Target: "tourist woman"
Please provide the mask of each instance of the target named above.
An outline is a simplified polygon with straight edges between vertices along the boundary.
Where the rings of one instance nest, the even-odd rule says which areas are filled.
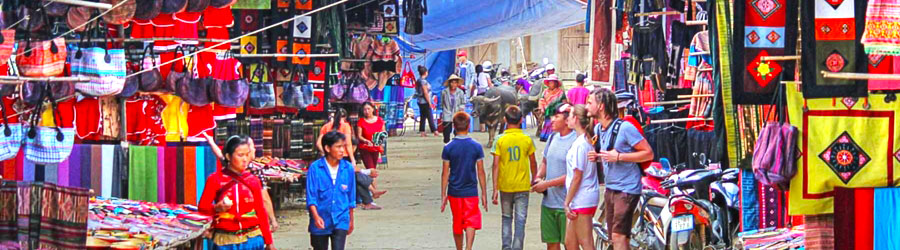
[[[428,75],[427,67],[420,65],[417,67],[420,77],[416,82],[415,91],[416,102],[419,108],[420,116],[419,132],[422,137],[426,137],[425,128],[426,121],[427,121],[431,132],[436,136],[438,136],[433,116],[433,112],[431,102],[432,98],[431,91],[431,87],[429,83],[426,79]]]
[[[320,130],[320,132],[316,142],[316,147],[323,157],[325,153],[322,143],[322,139],[325,134],[332,131],[340,132],[342,135],[346,136],[345,140],[346,140],[344,156],[348,158],[347,160],[354,166],[356,165],[355,153],[352,136],[352,128],[349,122],[344,118],[347,116],[347,112],[342,109],[337,109],[330,114],[331,120],[324,124]]]
[[[332,250],[343,250],[348,235],[352,234],[354,227],[354,210],[356,206],[356,179],[354,175],[354,168],[348,161],[343,160],[345,152],[346,136],[336,131],[331,131],[322,136],[321,143],[326,156],[310,164],[307,175],[306,190],[307,206],[309,213],[309,222],[310,242],[314,250],[327,250],[330,244]]]
[[[457,112],[464,112],[467,100],[466,95],[459,87],[463,79],[453,73],[444,84],[445,88],[441,93],[442,123],[443,129],[444,143],[448,143],[453,133],[452,117]]]
[[[592,225],[592,218],[596,211],[600,196],[599,184],[596,172],[596,164],[587,159],[588,154],[593,148],[589,138],[593,137],[590,132],[591,124],[590,117],[584,105],[576,105],[570,110],[567,125],[576,132],[577,137],[566,157],[567,168],[566,173],[566,187],[567,191],[564,206],[568,220],[567,222],[565,244],[567,249],[590,249],[594,249]]]
[[[545,86],[548,88],[544,90],[540,99],[539,98],[538,107],[542,112],[545,111],[548,105],[557,101],[561,98],[565,98],[564,92],[561,87],[561,83],[558,78],[556,74],[550,74],[544,81]],[[545,142],[549,136],[552,132],[551,119],[544,118],[544,125],[542,126],[540,139]]]
[[[386,132],[385,123],[382,118],[376,115],[376,106],[371,102],[365,102],[362,107],[362,119],[360,119],[358,123],[357,138],[359,138],[359,144],[360,156],[366,169],[375,169],[377,166],[378,160],[384,151],[382,147],[373,141],[376,133]]]
[[[214,173],[208,177],[198,207],[201,213],[214,217],[212,228],[212,241],[215,249],[274,249],[269,223],[269,216],[263,200],[263,189],[260,180],[246,169],[252,158],[251,139],[244,135],[236,135],[229,138],[226,142],[223,151],[223,169]]]

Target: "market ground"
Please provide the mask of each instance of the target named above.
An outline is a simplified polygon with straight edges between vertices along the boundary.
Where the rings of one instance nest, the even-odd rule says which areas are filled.
[[[388,153],[389,165],[381,167],[378,186],[390,192],[375,202],[385,209],[378,211],[356,211],[355,232],[348,238],[347,249],[455,249],[451,232],[451,218],[449,205],[444,213],[440,213],[440,186],[442,137],[431,136],[423,138],[414,133],[407,133],[405,137],[390,137]],[[307,211],[298,209],[278,211],[281,228],[274,234],[275,244],[279,249],[309,249],[309,236],[307,229],[309,221]],[[499,206],[489,204],[489,211],[483,214],[483,228],[476,233],[474,249],[501,249],[501,218]],[[541,249],[545,248],[540,239],[540,209],[541,195],[532,193],[530,197],[528,215],[526,224],[525,249]],[[474,133],[473,137],[481,143],[487,143],[487,133]],[[485,166],[489,181],[491,156],[485,158]],[[535,139],[538,152],[542,152],[544,144]],[[535,129],[528,129],[525,134],[533,135]],[[488,193],[492,187],[488,180]],[[489,155],[489,149],[485,149],[485,155]]]

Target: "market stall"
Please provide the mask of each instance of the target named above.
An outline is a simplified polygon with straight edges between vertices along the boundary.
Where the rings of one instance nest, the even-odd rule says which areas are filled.
[[[663,180],[698,168],[721,171],[714,183],[713,197],[724,195],[725,199],[704,197],[721,209],[732,211],[725,214],[729,219],[718,226],[730,231],[725,235],[716,235],[695,246],[742,244],[744,249],[871,249],[889,249],[897,246],[884,238],[898,236],[883,223],[894,222],[895,212],[880,202],[891,201],[897,163],[895,106],[897,88],[900,84],[897,56],[900,40],[893,36],[900,8],[889,1],[703,1],[593,1],[587,24],[591,33],[592,69],[590,78],[594,84],[633,94],[637,98],[627,113],[641,122],[644,134],[653,150],[656,161],[673,173],[660,174]],[[703,215],[693,214],[694,223],[662,225],[665,235],[657,239],[664,245],[670,244],[669,234],[679,235],[706,231]],[[727,168],[739,169],[738,178],[729,179],[728,174]],[[878,216],[886,218],[885,222],[870,219],[873,209]],[[840,231],[848,228],[864,233],[845,234]],[[695,235],[685,242],[679,240],[676,244],[694,244]]]

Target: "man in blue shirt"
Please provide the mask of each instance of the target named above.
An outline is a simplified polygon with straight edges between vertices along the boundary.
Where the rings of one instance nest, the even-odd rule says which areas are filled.
[[[478,190],[479,184],[482,191],[481,204],[487,212],[486,178],[483,163],[484,153],[481,144],[468,136],[470,117],[466,112],[457,112],[453,117],[453,124],[456,136],[444,147],[442,154],[443,163],[441,187],[442,202],[441,211],[443,213],[449,201],[453,219],[453,235],[457,249],[462,250],[463,231],[466,235],[466,249],[471,250],[475,235],[475,231],[481,228],[481,214],[478,207],[479,199]]]
[[[467,59],[468,53],[464,50],[460,50],[457,55],[458,57],[458,65],[456,70],[456,74],[465,80],[461,86],[462,89],[467,90],[468,94],[466,95],[469,97],[475,96],[476,92],[477,93],[475,85],[477,76],[474,63]]]
[[[616,95],[611,90],[604,88],[598,88],[593,91],[587,100],[587,108],[589,113],[599,121],[594,130],[597,142],[595,151],[589,152],[588,157],[589,161],[602,162],[605,175],[606,188],[603,200],[606,204],[604,212],[606,219],[608,231],[612,233],[613,249],[629,249],[629,237],[632,224],[632,215],[641,193],[641,170],[637,163],[653,160],[653,152],[648,143],[634,126],[630,122],[618,121],[618,108]]]

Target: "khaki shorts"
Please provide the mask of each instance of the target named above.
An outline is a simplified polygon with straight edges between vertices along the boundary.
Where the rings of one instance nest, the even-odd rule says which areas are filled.
[[[604,211],[608,231],[614,233],[628,235],[630,235],[632,224],[634,211],[638,203],[639,196],[622,192],[616,190],[606,189],[604,196],[604,201],[606,204]]]

